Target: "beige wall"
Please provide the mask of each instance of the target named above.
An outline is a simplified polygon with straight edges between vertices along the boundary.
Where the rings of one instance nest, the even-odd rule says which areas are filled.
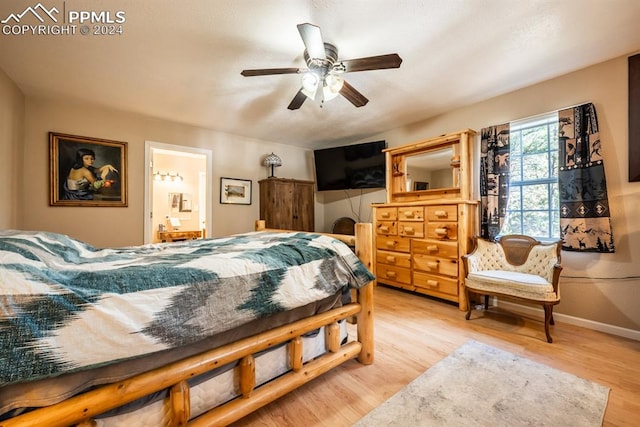
[[[261,141],[129,113],[53,100],[27,97],[25,118],[23,151],[26,156],[20,170],[19,212],[18,227],[24,229],[43,230],[63,233],[100,247],[143,244],[144,180],[144,159],[145,141],[150,141],[208,149],[213,151],[213,176],[211,180],[213,191],[213,227],[206,234],[214,236],[250,231],[259,215],[258,180],[268,177],[267,170],[260,162],[272,150],[282,158],[284,165],[276,170],[278,177],[313,179],[307,150],[267,141]],[[97,207],[49,207],[49,160],[48,135],[50,131],[128,142],[128,208]],[[252,205],[219,205],[220,176],[253,180]]]
[[[628,183],[628,58],[624,56],[554,79],[450,112],[441,116],[367,138],[371,140],[386,139],[390,146],[400,145],[465,128],[471,128],[477,131],[486,126],[503,123],[587,102],[593,102],[597,110],[605,159],[605,167],[616,250],[616,254],[599,254],[562,252],[564,270],[561,281],[562,301],[555,311],[571,316],[640,331],[640,226],[637,209],[640,204],[640,182]],[[348,214],[350,205],[358,205],[358,199],[348,200],[343,197],[325,204],[325,217],[331,218]]]
[[[3,182],[0,186],[0,229],[6,229],[17,228],[17,203],[19,175],[19,157],[21,153],[20,147],[22,142],[22,136],[24,120],[24,97],[17,87],[0,68],[0,182]]]

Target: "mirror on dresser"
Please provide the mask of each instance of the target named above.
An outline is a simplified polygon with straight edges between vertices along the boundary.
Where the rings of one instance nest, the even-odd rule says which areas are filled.
[[[453,171],[451,164],[455,154],[455,147],[453,145],[431,150],[427,152],[406,156],[404,176],[405,186],[405,191],[422,191],[456,187]]]
[[[475,133],[471,131],[462,131],[402,146],[385,149],[387,169],[387,202],[402,201],[416,201],[446,198],[456,198],[469,199],[471,195],[471,166],[470,139]]]

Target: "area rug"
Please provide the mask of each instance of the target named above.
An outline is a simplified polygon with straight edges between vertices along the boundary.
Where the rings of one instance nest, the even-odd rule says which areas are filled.
[[[400,426],[404,427],[423,426],[574,426],[578,427],[601,426],[609,395],[609,388],[493,347],[471,340],[464,344],[451,354],[430,368],[423,374],[353,425],[360,427]]]

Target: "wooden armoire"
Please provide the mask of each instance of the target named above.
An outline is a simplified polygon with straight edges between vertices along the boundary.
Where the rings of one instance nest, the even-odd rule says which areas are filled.
[[[260,191],[260,219],[265,220],[267,228],[273,228],[304,231],[314,231],[314,181],[278,178],[273,177],[259,181]]]

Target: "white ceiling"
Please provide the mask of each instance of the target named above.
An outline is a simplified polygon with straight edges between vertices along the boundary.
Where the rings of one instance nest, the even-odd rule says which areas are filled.
[[[640,51],[640,0],[203,0],[176,1],[162,0],[40,0],[45,8],[58,7],[60,21],[71,11],[109,11],[113,20],[117,11],[124,11],[123,35],[80,35],[80,24],[75,35],[0,35],[0,66],[27,96],[43,96],[90,103],[259,139],[312,148],[326,147],[358,141],[369,136],[492,97],[619,56]],[[368,71],[344,74],[347,81],[371,101],[364,107],[356,108],[341,96],[322,107],[308,99],[299,110],[291,111],[286,108],[300,87],[300,75],[241,77],[242,69],[304,67],[303,44],[295,25],[306,22],[320,26],[324,41],[337,45],[342,60],[397,52],[404,61],[399,69]],[[0,21],[37,5],[39,0],[0,2]],[[33,16],[26,14],[20,23],[39,24]]]

